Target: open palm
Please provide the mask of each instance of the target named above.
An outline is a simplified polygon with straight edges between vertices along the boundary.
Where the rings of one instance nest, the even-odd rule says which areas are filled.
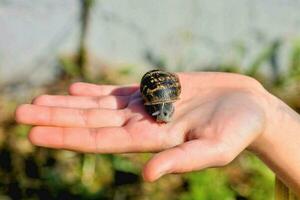
[[[57,96],[43,95],[36,98],[32,104],[21,105],[17,110],[16,115],[17,122],[34,125],[29,135],[32,143],[40,146],[73,150],[85,152],[104,153],[149,152],[159,152],[146,165],[144,171],[144,179],[152,181],[167,173],[176,173],[202,169],[207,167],[225,165],[233,159],[243,150],[253,143],[258,136],[264,131],[264,112],[260,105],[263,101],[264,89],[254,80],[248,77],[234,74],[222,73],[178,73],[182,87],[182,93],[179,100],[175,103],[175,113],[170,123],[156,123],[150,115],[146,113],[138,86],[122,86],[96,85],[84,83],[76,83],[70,86],[70,96]]]

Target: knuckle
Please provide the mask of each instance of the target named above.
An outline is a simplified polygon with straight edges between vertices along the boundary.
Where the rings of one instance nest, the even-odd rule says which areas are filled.
[[[100,97],[94,97],[94,101],[98,107],[98,108],[102,108],[103,104],[103,99]]]
[[[61,135],[60,147],[67,147],[67,137],[66,139],[67,136],[66,131],[63,127],[61,130],[62,130]]]
[[[118,124],[123,125],[125,125],[127,122],[129,118],[128,119],[129,114],[128,116],[128,111],[124,110],[116,110],[116,112],[115,110],[117,119],[120,123]]]
[[[23,105],[18,106],[15,112],[15,119],[18,123],[22,123],[24,120],[24,113],[27,109],[28,105],[25,104]]]
[[[76,83],[72,83],[69,87],[69,93],[72,94],[77,92],[78,87],[79,87],[83,84],[80,82],[74,82]]]
[[[37,105],[46,103],[48,99],[49,95],[42,95],[35,97],[32,102],[32,103]]]
[[[247,81],[248,85],[254,88],[258,89],[262,89],[264,88],[263,86],[259,81],[252,77],[244,75],[240,75],[243,76],[245,81]]]
[[[187,139],[185,138],[189,136],[185,135],[187,128],[186,129],[187,125],[184,121],[181,125],[177,125],[177,124],[166,129],[162,134],[158,134],[159,140],[161,144],[160,145],[161,147],[165,147],[170,148],[181,144],[187,140]]]
[[[248,76],[249,81],[254,85],[254,86],[263,88],[262,84],[256,79],[252,77]]]
[[[33,144],[37,144],[35,134],[36,136],[36,133],[38,129],[37,127],[35,127],[31,128],[31,129],[27,137],[28,137],[28,138],[32,145]]]
[[[223,143],[219,144],[218,144],[216,148],[217,150],[217,160],[216,165],[219,166],[223,166],[228,164],[233,161],[234,157],[230,147],[227,145]]]
[[[81,119],[82,123],[82,126],[87,127],[89,126],[92,113],[91,110],[88,110],[82,109],[80,110],[79,111],[79,115]]]
[[[207,138],[211,138],[214,134],[219,134],[217,129],[216,127],[211,120],[209,121],[208,121],[206,125],[205,125],[201,131],[198,131],[202,134],[200,135],[203,136]]]
[[[94,129],[89,129],[89,145],[90,149],[88,149],[88,151],[95,152],[100,152],[99,150],[98,139],[98,135],[99,135],[96,129],[92,128]]]

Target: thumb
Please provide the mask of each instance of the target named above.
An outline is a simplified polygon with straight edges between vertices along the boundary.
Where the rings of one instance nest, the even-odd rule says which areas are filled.
[[[198,140],[193,140],[164,151],[159,153],[154,156],[148,161],[144,167],[143,172],[143,176],[145,180],[151,182],[156,180],[162,176],[166,174],[173,173],[179,173],[203,169],[208,167],[215,166],[223,165],[232,160],[230,156],[220,144],[215,143],[215,144],[210,141]]]
[[[143,176],[146,181],[154,181],[165,174],[172,173],[179,173],[203,169],[208,167],[223,166],[229,163],[242,151],[254,141],[263,130],[264,126],[264,114],[256,104],[250,101],[243,100],[242,102],[247,102],[247,105],[242,104],[240,105],[231,99],[228,99],[231,101],[225,103],[222,107],[221,111],[214,114],[215,116],[213,123],[213,127],[209,127],[206,129],[211,131],[210,135],[214,137],[191,140],[180,145],[164,151],[157,154],[151,159],[146,164],[143,170]],[[196,135],[201,135],[202,131],[205,131],[205,128],[201,127]],[[234,104],[231,103],[232,100]]]

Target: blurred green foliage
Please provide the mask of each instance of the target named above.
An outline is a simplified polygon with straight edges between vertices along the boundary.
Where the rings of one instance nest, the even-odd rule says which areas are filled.
[[[288,75],[294,77],[298,79],[300,78],[300,39],[298,39],[294,41],[292,51],[290,60],[291,60],[290,66],[289,73]]]
[[[209,169],[202,172],[197,172],[187,175],[186,178],[189,185],[188,190],[189,191],[185,192],[181,195],[181,199],[184,200],[194,200],[201,199],[212,200],[216,199],[233,200],[235,199],[235,193],[232,189],[231,191],[230,185],[228,182],[228,178],[225,173],[219,170],[213,169]]]
[[[195,199],[217,200],[221,199],[230,200],[241,199],[254,200],[266,200],[273,199],[274,181],[274,174],[255,156],[248,152],[244,152],[229,165],[223,168],[208,169],[183,175],[169,175],[153,183],[144,183],[140,174],[143,165],[150,158],[152,154],[131,154],[109,155],[84,154],[61,150],[53,150],[32,146],[26,138],[30,127],[16,124],[14,120],[14,111],[19,102],[8,97],[1,95],[0,101],[0,199],[108,199],[115,199],[119,200],[126,199],[142,200],[153,199],[170,199],[191,200]],[[277,52],[281,45],[280,40],[276,40],[268,47],[262,51],[247,69],[243,71],[238,64],[231,64],[225,63],[218,66],[213,66],[214,71],[220,71],[242,73],[253,76],[261,81],[266,88],[280,97],[296,110],[300,111],[299,93],[300,77],[300,40],[295,40],[294,45],[291,51],[288,73],[280,74],[277,68]],[[71,57],[60,57],[61,76],[53,83],[42,88],[43,93],[48,92],[62,93],[66,91],[66,86],[75,80],[80,80],[99,83],[119,84],[137,81],[134,66],[129,65],[118,68],[104,68],[97,74],[92,76],[87,67],[87,63],[78,62],[78,55]],[[146,56],[150,63],[158,63],[160,68],[166,68],[163,58],[157,58],[150,54]],[[266,76],[260,71],[266,62],[271,64],[270,74]],[[242,44],[238,44],[237,49],[243,57],[246,51]]]

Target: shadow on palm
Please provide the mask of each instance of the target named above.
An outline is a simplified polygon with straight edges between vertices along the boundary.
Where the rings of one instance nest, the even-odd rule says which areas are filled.
[[[152,151],[152,152],[161,150],[174,145],[166,145],[166,142],[168,139],[170,124],[172,123],[160,123],[156,122],[155,118],[146,112],[145,108],[144,103],[139,90],[130,96],[127,106],[124,109],[126,117],[126,121],[123,127],[130,136],[132,140],[137,146],[135,150],[144,152],[143,151],[147,152]]]

